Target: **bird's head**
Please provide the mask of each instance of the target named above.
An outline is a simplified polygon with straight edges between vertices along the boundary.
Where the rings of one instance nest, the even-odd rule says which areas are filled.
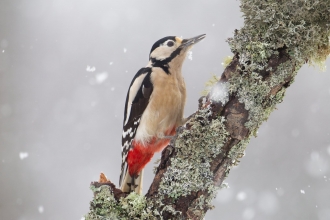
[[[192,46],[200,41],[205,38],[205,34],[204,34],[188,39],[182,39],[175,36],[171,36],[165,37],[155,42],[151,49],[150,54],[150,61],[153,66],[165,67],[164,66],[169,68],[174,65],[179,67],[181,66],[187,53]]]

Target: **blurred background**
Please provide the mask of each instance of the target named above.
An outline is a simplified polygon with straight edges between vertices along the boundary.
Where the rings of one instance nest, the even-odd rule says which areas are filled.
[[[135,73],[147,64],[150,49],[154,42],[163,37],[171,35],[190,37],[206,33],[206,39],[196,45],[183,67],[188,93],[188,99],[185,112],[187,117],[197,109],[198,99],[206,81],[214,74],[220,76],[224,68],[221,64],[225,56],[231,55],[226,39],[232,36],[235,28],[239,29],[243,24],[238,1],[194,1],[164,1],[48,0],[0,0],[0,220],[80,220],[88,211],[92,193],[89,189],[90,182],[98,179],[99,174],[102,170],[112,182],[118,183],[121,159],[121,139],[124,103],[128,87]],[[322,72],[312,67],[304,66],[300,71],[294,83],[287,91],[284,101],[259,130],[258,137],[252,139],[239,166],[233,169],[226,181],[230,188],[220,190],[214,202],[215,209],[208,212],[205,219],[238,220],[292,219],[307,220],[330,220],[330,69]],[[145,193],[153,177],[152,169],[155,164],[149,164],[146,173]]]

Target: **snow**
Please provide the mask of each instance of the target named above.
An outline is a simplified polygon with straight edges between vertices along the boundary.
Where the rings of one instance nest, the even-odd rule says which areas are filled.
[[[212,95],[210,97],[212,101],[219,102],[219,101],[224,105],[229,99],[228,87],[227,83],[218,83],[213,86],[213,87],[210,94]]]
[[[247,198],[247,194],[244,192],[242,191],[238,193],[236,197],[236,198],[238,201],[242,201],[246,199]]]
[[[4,51],[6,50],[2,50],[2,53],[6,52]]]
[[[20,152],[19,155],[20,159],[22,160],[28,157],[30,155],[26,152]]]
[[[115,87],[111,87],[111,91],[114,91],[115,89]]]
[[[112,65],[113,63],[114,62],[110,62],[109,65]]]
[[[103,83],[108,77],[108,73],[106,72],[101,72],[103,73],[99,73],[94,77],[96,78],[96,82],[99,84]]]
[[[188,51],[188,59],[191,60],[192,60],[192,51]]]
[[[89,81],[90,85],[101,84],[108,78],[108,73],[106,72],[100,72],[102,73],[97,73],[94,77],[90,78]]]
[[[304,190],[300,190],[301,194],[305,194],[305,191]]]
[[[123,48],[123,52],[126,53],[127,51],[127,49],[125,48]]]
[[[88,72],[93,72],[97,69],[93,66],[91,66],[87,65],[86,70]]]
[[[285,192],[282,188],[279,188],[277,191],[277,195],[279,196],[283,196]]]
[[[38,212],[41,213],[45,212],[44,211],[44,210],[43,206],[39,206],[38,208]]]

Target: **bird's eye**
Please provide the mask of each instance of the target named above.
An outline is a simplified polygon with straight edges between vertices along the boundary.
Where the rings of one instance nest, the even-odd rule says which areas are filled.
[[[172,47],[174,44],[174,42],[173,41],[169,41],[167,44],[168,47]]]

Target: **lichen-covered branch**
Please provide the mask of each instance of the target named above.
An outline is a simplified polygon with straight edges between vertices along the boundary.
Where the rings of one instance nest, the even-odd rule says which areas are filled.
[[[147,194],[143,196],[132,194],[128,195],[124,194],[111,183],[92,183],[92,189],[95,195],[91,205],[91,211],[86,215],[86,219],[202,219],[206,212],[212,208],[211,202],[222,185],[232,166],[237,165],[244,152],[246,145],[262,123],[283,99],[286,90],[294,80],[296,73],[305,62],[322,66],[330,52],[330,7],[329,0],[241,0],[241,9],[244,15],[244,27],[236,31],[234,37],[227,40],[234,55],[232,60],[225,70],[220,79],[212,88],[208,95],[200,99],[199,109],[190,118],[183,127],[178,128],[176,137],[172,139],[170,144],[162,153],[161,161],[152,184]]]

